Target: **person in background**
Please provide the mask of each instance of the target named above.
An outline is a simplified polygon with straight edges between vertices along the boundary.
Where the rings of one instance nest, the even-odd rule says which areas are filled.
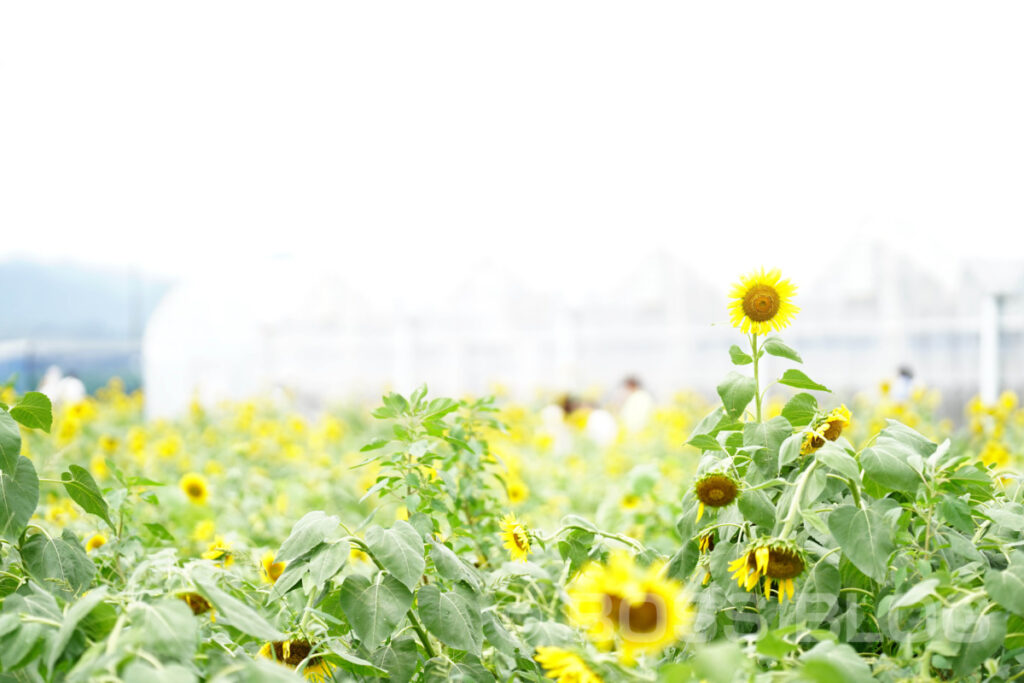
[[[898,369],[895,385],[893,388],[893,398],[897,401],[904,401],[908,399],[911,394],[914,376],[912,368],[906,365],[902,365]]]
[[[620,419],[625,429],[630,432],[636,432],[645,428],[650,421],[654,411],[655,406],[653,397],[643,387],[638,377],[631,375],[624,378],[623,385],[626,391],[626,395],[620,410]]]

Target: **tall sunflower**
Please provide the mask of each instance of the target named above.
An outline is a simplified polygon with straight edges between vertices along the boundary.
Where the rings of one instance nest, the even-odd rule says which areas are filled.
[[[325,683],[333,679],[333,666],[318,655],[310,655],[314,647],[307,641],[301,640],[266,642],[258,652],[259,656],[277,661],[284,665],[294,669],[305,663],[302,673],[306,680],[318,683]]]
[[[761,539],[749,545],[743,554],[729,565],[729,569],[739,585],[744,587],[748,592],[752,590],[763,576],[765,595],[770,598],[773,587],[776,592],[780,603],[788,596],[791,601],[795,593],[794,580],[802,574],[806,566],[803,552],[790,541],[779,539]]]
[[[512,559],[522,562],[526,561],[531,550],[529,534],[526,525],[517,520],[512,512],[504,516],[500,522],[501,538]]]
[[[719,508],[727,506],[736,500],[740,492],[739,482],[728,475],[723,473],[709,473],[697,480],[694,486],[694,490],[699,503],[696,521],[700,521],[704,514],[705,507]]]
[[[782,279],[780,270],[776,269],[766,272],[761,268],[741,277],[739,282],[734,285],[730,293],[731,302],[729,306],[733,326],[739,328],[745,333],[766,334],[773,329],[777,331],[788,326],[799,309],[792,302],[797,287],[788,280]]]
[[[592,640],[603,649],[618,649],[620,661],[628,664],[634,662],[638,654],[656,654],[676,642],[688,632],[692,617],[689,598],[682,585],[662,576],[663,563],[657,563],[645,568],[639,567],[628,553],[619,550],[610,556],[607,564],[592,563],[586,566],[569,588],[570,603],[569,614],[574,623],[585,629]]]
[[[547,646],[537,647],[535,659],[545,669],[547,678],[553,679],[558,683],[602,683],[602,679],[593,672],[589,667],[578,655],[557,647]]]

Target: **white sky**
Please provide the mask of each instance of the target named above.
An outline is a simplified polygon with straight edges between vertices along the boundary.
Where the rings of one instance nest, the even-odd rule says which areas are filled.
[[[782,265],[798,280],[815,276],[854,240],[878,237],[948,270],[958,257],[1024,256],[1024,4],[1017,2],[696,3],[570,2],[132,2],[3,3],[0,10],[0,258],[15,254],[125,265],[177,276],[279,254],[328,262],[393,294],[416,286],[422,277],[453,283],[464,264],[488,258],[545,287],[586,282],[629,271],[633,259],[667,249],[719,284],[752,265]]]

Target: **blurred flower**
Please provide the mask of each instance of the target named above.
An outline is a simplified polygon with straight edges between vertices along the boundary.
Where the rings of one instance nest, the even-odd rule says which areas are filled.
[[[198,504],[205,504],[209,494],[209,489],[206,479],[201,474],[194,472],[189,472],[182,477],[180,481],[180,488],[186,495],[191,502]]]
[[[275,562],[275,555],[272,551],[268,551],[262,556],[261,563],[261,576],[266,583],[275,583],[283,572],[286,566],[286,562]]]
[[[293,669],[305,663],[302,674],[306,680],[320,683],[332,680],[334,667],[320,656],[316,655],[310,656],[313,647],[307,640],[294,640],[269,642],[264,644],[258,652],[259,656],[274,660]]]
[[[201,554],[202,559],[212,560],[221,563],[224,567],[228,567],[232,565],[234,560],[231,544],[222,537],[217,535],[213,542],[209,544],[206,551]]]
[[[103,534],[97,533],[91,536],[85,544],[85,548],[87,552],[91,552],[104,545],[107,543],[107,539]]]
[[[541,646],[536,649],[535,659],[545,670],[547,678],[553,679],[558,683],[602,683],[600,678],[594,673],[580,657],[573,653],[554,646]]]

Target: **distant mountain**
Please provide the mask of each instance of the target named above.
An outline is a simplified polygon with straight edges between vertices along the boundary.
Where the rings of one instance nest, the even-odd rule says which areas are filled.
[[[0,339],[139,340],[150,315],[170,286],[170,282],[126,269],[105,268],[69,263],[43,263],[17,259],[0,261]]]

